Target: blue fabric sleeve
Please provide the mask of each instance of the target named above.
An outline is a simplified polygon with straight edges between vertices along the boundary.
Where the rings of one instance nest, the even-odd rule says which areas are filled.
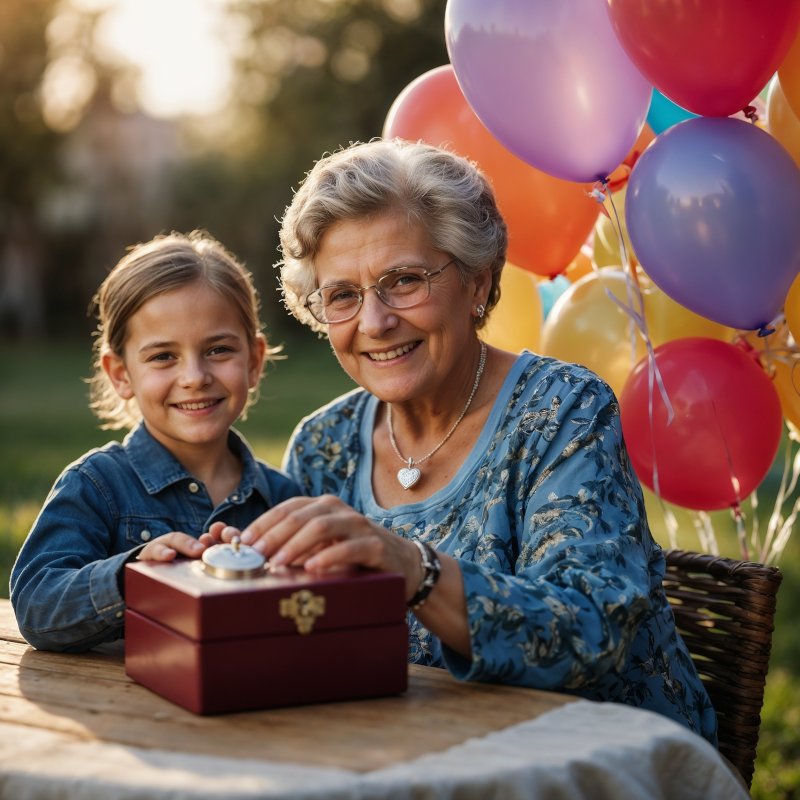
[[[637,626],[649,609],[648,555],[642,544],[643,511],[640,494],[622,445],[616,401],[601,383],[593,383],[590,392],[578,386],[572,394],[554,398],[546,412],[524,418],[509,443],[513,460],[521,470],[521,479],[512,483],[520,524],[514,574],[504,574],[489,564],[460,559],[472,646],[471,663],[444,646],[443,655],[448,668],[460,679],[490,680],[542,688],[576,689],[593,685],[606,673],[624,668]],[[490,537],[496,513],[498,527],[508,526],[507,507],[498,505],[484,510],[484,535]]]
[[[110,533],[115,527],[115,509],[113,497],[97,475],[72,467],[61,475],[52,490],[17,558],[11,576],[11,599],[21,632],[27,641],[37,648],[69,652],[78,652],[122,636],[125,604],[118,587],[117,576],[129,556],[127,552],[113,553]]]

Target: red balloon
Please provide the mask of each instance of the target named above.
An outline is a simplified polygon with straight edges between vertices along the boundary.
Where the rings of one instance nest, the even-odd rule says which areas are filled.
[[[421,139],[430,144],[446,147],[476,162],[493,185],[500,210],[507,223],[509,235],[508,260],[520,267],[541,275],[551,276],[561,273],[570,263],[591,231],[599,211],[599,204],[587,194],[589,186],[559,179],[536,169],[506,150],[481,123],[468,104],[458,84],[452,66],[446,65],[423,74],[405,88],[393,103],[386,118],[383,134],[385,138]]]
[[[652,421],[649,409],[651,399],[647,358],[640,361],[629,376],[620,398],[621,419],[625,440],[635,471],[642,482],[666,500],[687,508],[710,511],[735,506],[748,496],[764,479],[777,453],[782,430],[782,415],[779,397],[771,381],[754,358],[732,344],[713,339],[696,337],[672,340],[655,349],[655,358],[674,412],[674,419],[668,425],[666,407],[657,386],[652,389]]]
[[[728,116],[747,106],[765,86],[788,52],[800,22],[800,0],[771,0],[767,3],[750,0],[661,0],[657,2],[642,0],[607,0],[612,24],[627,54],[646,78],[667,97],[679,106],[701,115]]]

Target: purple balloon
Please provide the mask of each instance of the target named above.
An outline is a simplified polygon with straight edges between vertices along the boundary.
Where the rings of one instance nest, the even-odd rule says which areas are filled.
[[[691,310],[718,323],[740,329],[759,329],[771,322],[780,311],[791,283],[800,269],[800,171],[784,148],[770,135],[753,124],[731,118],[697,117],[680,123],[658,136],[638,160],[630,176],[626,198],[626,219],[632,246],[644,271],[670,297]]]
[[[583,183],[605,178],[624,160],[644,125],[651,96],[651,86],[635,68],[614,33],[605,3],[597,0],[448,0],[445,15],[445,31],[450,59],[464,95],[477,116],[500,142],[530,165],[559,178]]]

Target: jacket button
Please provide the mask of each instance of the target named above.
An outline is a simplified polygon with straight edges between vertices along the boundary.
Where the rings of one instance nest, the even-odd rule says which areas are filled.
[[[188,488],[191,493],[196,493],[200,490],[199,484],[193,481],[188,484]]]
[[[119,619],[123,617],[124,616],[124,612],[122,611],[118,611],[115,613],[115,617]]]
[[[239,498],[239,495],[235,493],[230,496],[230,500],[233,502],[238,502]]]
[[[141,531],[140,535],[140,539],[145,542],[150,540],[151,536],[151,532],[149,530],[145,529]]]

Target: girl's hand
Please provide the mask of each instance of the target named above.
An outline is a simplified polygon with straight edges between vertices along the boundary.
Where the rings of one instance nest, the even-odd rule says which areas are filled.
[[[292,565],[303,565],[307,571],[321,573],[338,571],[356,566],[401,573],[406,577],[406,598],[413,596],[421,580],[423,571],[419,552],[413,543],[394,534],[360,514],[335,496],[325,495],[318,497],[293,497],[272,508],[250,524],[240,534],[242,543],[251,545],[268,557],[271,566]],[[234,527],[225,527],[216,533],[226,542],[239,533]]]
[[[166,562],[174,560],[178,554],[193,558],[198,558],[206,548],[205,544],[186,533],[174,531],[158,537],[147,544],[138,555],[137,560],[148,560]]]
[[[208,531],[200,535],[199,540],[206,548],[226,541],[230,541],[234,533],[239,534],[238,530],[231,527],[222,522],[214,522],[210,527]],[[223,529],[230,533],[223,539],[222,534]]]

